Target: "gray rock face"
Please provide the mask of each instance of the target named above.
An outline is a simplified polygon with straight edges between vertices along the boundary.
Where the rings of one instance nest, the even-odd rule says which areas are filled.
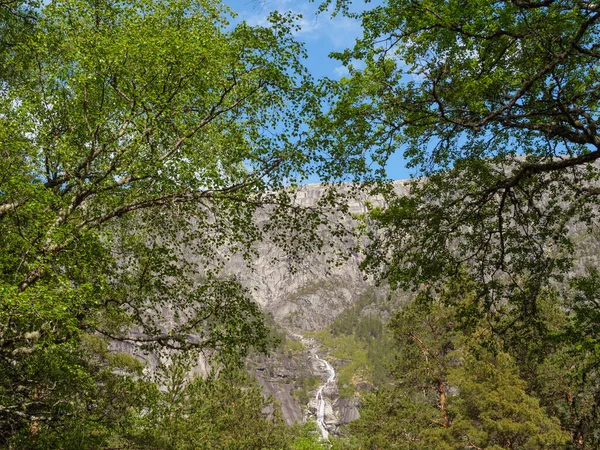
[[[292,369],[286,373],[281,373],[274,377],[273,374],[261,373],[264,369],[256,369],[254,373],[256,377],[263,389],[263,394],[267,396],[272,396],[279,404],[283,417],[288,425],[292,425],[303,421],[303,414],[300,403],[294,398],[293,393],[294,387],[293,382],[295,373]]]
[[[339,422],[343,424],[347,424],[359,418],[360,417],[359,410],[360,406],[360,402],[358,398],[347,399],[343,398],[339,398],[334,401],[333,407],[337,412],[339,418]]]
[[[265,312],[270,314],[281,327],[293,333],[322,329],[331,323],[339,313],[358,299],[361,294],[372,287],[372,283],[365,279],[359,268],[361,257],[346,251],[354,245],[354,237],[351,232],[355,224],[352,215],[367,212],[367,201],[377,204],[378,200],[371,198],[348,198],[348,214],[335,213],[328,218],[347,229],[349,233],[334,238],[326,226],[318,230],[324,242],[340,253],[349,254],[345,260],[329,261],[331,251],[316,252],[305,255],[292,272],[286,253],[268,238],[255,244],[256,256],[249,262],[240,257],[233,257],[224,265],[223,276],[236,276],[252,293],[255,300]],[[315,389],[307,394],[313,400],[299,398],[297,386],[298,379],[327,378],[315,357],[316,347],[309,346],[298,355],[275,354],[272,358],[254,357],[247,365],[263,388],[265,395],[272,395],[280,406],[283,415],[288,425],[299,422],[316,413],[314,401]],[[340,399],[336,383],[332,383],[322,390],[325,401],[325,423],[329,432],[336,433],[340,426],[358,417],[357,401]],[[149,371],[155,371],[160,364],[167,363],[154,354],[144,352],[133,343],[113,342],[110,347],[114,351],[123,351],[134,355],[146,363]],[[300,187],[295,198],[296,205],[309,208],[314,207],[326,193],[326,188],[316,183]],[[166,309],[161,317],[161,323],[167,331],[172,326],[173,314]],[[208,372],[208,362],[203,359],[198,362],[192,373],[203,374]],[[187,256],[192,262],[196,257],[190,245]],[[396,187],[400,193],[406,191],[404,183],[399,182]],[[198,276],[202,277],[202,263],[198,261]],[[267,219],[257,214],[256,223]]]
[[[361,257],[347,250],[355,244],[354,237],[350,232],[356,224],[351,215],[367,212],[367,202],[377,205],[378,199],[364,197],[347,199],[348,213],[331,215],[330,220],[342,225],[348,230],[347,235],[334,238],[324,225],[322,232],[323,239],[336,250],[347,255],[347,259],[333,262],[329,261],[330,252],[322,253],[316,252],[306,255],[293,273],[283,251],[267,239],[256,244],[257,257],[248,265],[240,259],[232,259],[224,271],[238,277],[254,294],[255,299],[265,312],[271,313],[277,323],[288,329],[305,331],[322,329],[333,321],[340,312],[355,301],[371,284],[364,277],[359,268]],[[316,183],[300,187],[296,197],[296,204],[303,207],[314,207],[322,196],[326,195],[325,187]],[[407,192],[404,182],[397,182],[397,192]],[[264,218],[258,217],[259,222]]]
[[[327,373],[315,356],[317,351],[316,343],[302,338],[297,333],[322,329],[331,323],[339,313],[352,304],[366,291],[373,288],[372,283],[365,279],[359,268],[361,257],[353,253],[346,259],[332,264],[328,260],[328,255],[317,252],[306,255],[299,266],[292,272],[283,252],[266,237],[266,241],[256,243],[257,255],[250,264],[235,258],[228,262],[225,271],[229,274],[234,275],[253,292],[254,298],[264,311],[271,314],[276,322],[283,328],[291,332],[290,338],[301,340],[305,343],[305,350],[292,356],[281,354],[249,362],[250,370],[261,384],[266,395],[272,394],[280,405],[283,415],[288,425],[316,417],[318,404],[315,397],[317,389],[310,391],[308,403],[303,403],[298,395],[298,381],[310,377],[321,379],[321,385],[327,378]],[[324,423],[330,433],[337,434],[341,426],[359,417],[358,400],[339,398],[338,385],[334,382],[327,385],[322,392],[325,404]],[[348,214],[332,217],[350,231],[355,224],[351,215],[367,212],[367,201],[377,204],[377,199],[351,198],[348,202]],[[325,193],[325,187],[314,184],[301,187],[296,196],[296,204],[305,207],[313,207]],[[344,252],[354,244],[354,236],[350,234],[335,238],[330,235],[327,227],[323,227],[324,240],[330,239],[335,248]],[[398,192],[407,192],[404,183],[398,182],[397,187]],[[264,219],[257,216],[258,223]]]
[[[256,256],[249,263],[240,258],[233,258],[225,265],[224,274],[236,276],[253,294],[254,298],[264,311],[271,314],[276,322],[291,333],[318,330],[330,324],[340,312],[353,303],[373,285],[359,271],[360,255],[353,254],[336,265],[328,261],[327,255],[316,252],[305,256],[295,271],[291,271],[285,253],[271,241],[267,234],[267,240],[256,243]],[[317,408],[314,388],[305,399],[298,395],[298,381],[311,377],[326,378],[323,368],[316,364],[314,356],[315,348],[309,347],[297,355],[276,354],[269,358],[256,358],[249,363],[249,369],[256,377],[266,395],[272,395],[277,401],[288,425],[316,416]],[[358,398],[347,399],[340,397],[336,384],[332,384],[323,389],[325,404],[324,421],[330,433],[337,434],[341,426],[357,419],[359,415],[360,402]],[[580,257],[570,276],[583,272],[585,266],[597,267],[600,247],[596,239],[586,239],[586,228],[581,225],[572,227],[573,235],[580,236],[575,241],[576,252]],[[367,202],[378,204],[378,199],[354,198],[348,200],[348,215],[331,216],[350,230],[354,224],[351,214],[359,214],[367,211]],[[313,207],[325,193],[325,187],[314,184],[301,187],[296,196],[296,204],[305,207]],[[154,356],[141,353],[133,344],[115,343],[112,350],[125,351],[135,355],[146,361],[153,369],[161,362]],[[329,235],[327,229],[323,227],[324,240],[333,242],[334,249],[343,250],[352,246],[354,237],[350,234],[335,239]],[[400,194],[407,193],[405,182],[396,182],[396,191]],[[199,361],[196,373],[206,373],[206,361]],[[258,216],[257,223],[266,218]]]
[[[233,259],[227,266],[227,272],[235,275],[253,291],[255,299],[265,312],[272,314],[276,322],[286,329],[295,332],[318,330],[330,324],[340,312],[356,301],[361,294],[373,286],[359,270],[360,255],[351,255],[338,265],[331,265],[322,254],[307,255],[295,272],[291,272],[283,253],[268,240],[257,244],[257,256],[251,263],[252,270],[244,262]],[[323,369],[316,364],[313,356],[314,350],[308,348],[296,359],[286,360],[283,354],[264,361],[263,367],[253,370],[266,394],[272,394],[279,402],[284,416],[288,424],[316,417],[318,405],[313,390],[307,403],[302,403],[295,394],[298,377],[315,376],[326,379]],[[325,386],[322,392],[325,401],[324,422],[329,433],[336,434],[342,425],[359,418],[360,399],[356,398],[347,399],[340,397],[336,384]],[[571,275],[581,273],[586,266],[597,266],[600,249],[597,239],[586,239],[586,228],[580,225],[572,227],[577,255],[580,255]],[[315,205],[325,190],[321,185],[308,185],[301,188],[296,198],[299,205],[309,207]],[[350,214],[359,214],[366,211],[367,198],[349,200],[348,207]],[[341,239],[335,243],[338,249],[351,246],[353,236],[347,235],[347,240]],[[335,217],[350,229],[353,225],[353,218],[349,215]],[[408,192],[405,183],[397,182],[396,189],[399,194]],[[367,199],[372,203],[377,204],[377,199]]]

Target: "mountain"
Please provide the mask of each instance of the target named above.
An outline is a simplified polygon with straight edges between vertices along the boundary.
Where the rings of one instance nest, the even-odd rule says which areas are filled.
[[[231,259],[226,268],[226,272],[239,278],[243,284],[252,290],[255,299],[286,337],[283,346],[268,357],[253,357],[247,365],[263,387],[265,394],[271,394],[280,405],[284,417],[289,424],[305,420],[311,415],[317,418],[319,405],[316,397],[321,386],[325,410],[324,421],[329,431],[337,432],[342,425],[358,417],[359,399],[354,397],[347,398],[340,396],[336,382],[326,383],[329,374],[325,363],[318,355],[324,356],[324,349],[320,349],[317,340],[303,337],[308,333],[325,329],[344,311],[366,296],[372,296],[374,303],[387,297],[388,289],[375,287],[373,281],[366,279],[360,269],[361,256],[352,250],[356,243],[353,231],[356,222],[352,216],[367,212],[367,203],[377,204],[380,200],[362,195],[347,197],[347,214],[336,212],[328,218],[348,231],[343,236],[334,236],[326,225],[321,230],[324,241],[340,254],[346,254],[345,258],[331,261],[330,253],[317,251],[305,254],[300,262],[292,267],[284,252],[268,238],[256,244],[257,255],[249,265],[239,258]],[[318,183],[300,187],[294,201],[303,208],[315,207],[326,193],[326,188]],[[407,189],[404,182],[396,182],[397,193],[406,193]],[[257,223],[267,219],[263,216],[257,216]]]
[[[305,254],[300,262],[292,268],[284,252],[273,243],[268,234],[264,241],[256,244],[257,255],[248,266],[240,258],[235,258],[226,266],[226,272],[235,275],[253,292],[254,298],[265,312],[272,315],[276,323],[287,329],[299,331],[312,331],[321,329],[330,324],[339,313],[358,299],[373,283],[365,279],[359,267],[362,258],[351,249],[356,245],[353,229],[356,223],[352,216],[367,212],[367,203],[377,204],[378,199],[359,194],[352,197],[346,197],[347,214],[337,212],[328,216],[328,220],[342,226],[347,232],[342,236],[334,236],[325,225],[320,232],[324,241],[328,247],[322,252],[317,251]],[[326,193],[326,187],[318,184],[309,184],[299,188],[295,198],[295,204],[303,208],[314,208]],[[399,193],[406,193],[407,189],[404,182],[396,182],[396,188]],[[347,258],[331,261],[330,255],[336,250]],[[266,220],[265,216],[259,215],[256,220],[260,222]]]

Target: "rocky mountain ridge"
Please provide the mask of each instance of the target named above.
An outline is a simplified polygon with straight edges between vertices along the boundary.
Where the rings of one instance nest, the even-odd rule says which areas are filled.
[[[285,328],[303,331],[312,331],[324,328],[346,307],[353,303],[373,283],[365,279],[359,268],[361,256],[351,251],[355,243],[355,238],[351,231],[356,224],[352,215],[366,213],[368,204],[380,204],[381,200],[361,194],[355,197],[347,197],[347,215],[333,215],[328,219],[338,221],[348,230],[348,234],[341,238],[332,237],[325,226],[322,231],[325,239],[330,238],[336,247],[346,254],[346,258],[332,263],[323,253],[316,251],[305,256],[301,264],[292,271],[282,251],[270,241],[268,235],[266,240],[256,244],[257,256],[248,265],[239,259],[232,259],[225,269],[227,273],[235,275],[252,291],[254,299],[266,313],[271,314],[276,322]],[[314,207],[322,196],[326,195],[326,187],[319,184],[309,184],[299,187],[294,198],[295,204],[304,208]],[[406,194],[408,190],[405,181],[394,182],[396,191],[400,194]],[[263,220],[259,215],[258,221]]]

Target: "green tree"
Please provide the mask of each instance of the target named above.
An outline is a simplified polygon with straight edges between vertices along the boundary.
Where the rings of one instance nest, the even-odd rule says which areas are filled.
[[[535,336],[530,333],[524,339],[514,332],[508,333],[506,341],[510,347],[518,349],[512,352],[515,356],[520,367],[522,376],[528,381],[529,387],[542,402],[546,409],[561,420],[562,426],[572,434],[574,448],[592,449],[598,447],[600,424],[598,418],[599,402],[598,379],[598,368],[599,362],[597,334],[598,320],[598,274],[593,270],[589,275],[575,278],[572,295],[565,298],[552,297],[539,303],[544,317],[543,328]]]
[[[493,354],[475,346],[474,351],[463,351],[460,360],[460,365],[449,372],[448,383],[457,389],[458,395],[451,398],[449,409],[453,418],[451,427],[436,430],[432,433],[432,437],[445,441],[449,448],[522,449],[555,449],[564,448],[570,438],[569,434],[561,430],[558,419],[548,417],[538,401],[526,393],[526,382],[519,377],[518,368],[511,356],[502,352]]]
[[[347,152],[344,163],[366,153],[383,168],[391,153],[401,152],[417,179],[408,184],[409,196],[399,196],[392,185],[376,186],[385,206],[374,207],[367,219],[370,237],[364,269],[396,286],[439,291],[447,282],[469,271],[475,301],[456,317],[462,322],[478,323],[483,316],[518,366],[529,393],[536,393],[549,411],[561,418],[563,427],[571,431],[574,447],[595,448],[598,429],[593,411],[597,409],[593,385],[597,380],[594,319],[597,315],[597,283],[593,282],[597,256],[597,235],[600,138],[598,134],[600,11],[595,3],[571,0],[515,1],[389,0],[362,12],[354,12],[351,0],[325,1],[338,7],[335,11],[361,21],[364,33],[352,48],[335,55],[349,68],[350,76],[331,84],[333,106],[329,118],[321,122],[322,141],[334,151]],[[548,298],[562,311],[547,307]]]
[[[600,138],[597,131],[599,93],[598,54],[600,12],[594,3],[575,1],[454,1],[450,0],[388,1],[361,13],[353,13],[350,1],[336,0],[337,10],[361,21],[364,33],[353,48],[336,55],[350,70],[350,76],[331,86],[334,104],[329,119],[323,122],[323,144],[348,153],[344,162],[367,152],[383,168],[390,154],[400,151],[415,175],[428,178],[410,184],[411,198],[397,198],[391,186],[379,189],[387,198],[386,208],[376,209],[371,216],[383,230],[374,234],[365,267],[396,285],[432,284],[454,274],[466,260],[480,286],[477,293],[488,308],[508,299],[528,317],[535,316],[537,295],[553,280],[559,280],[568,272],[575,245],[571,231],[576,228],[581,239],[576,248],[587,251],[595,242],[585,237],[597,217],[598,169],[594,163],[600,156]]]
[[[329,445],[323,442],[320,437],[320,431],[318,430],[315,422],[307,422],[300,425],[296,425],[295,435],[291,441],[289,449],[294,450],[322,450],[329,447]]]
[[[397,314],[390,326],[395,335],[397,349],[393,383],[380,389],[367,398],[359,420],[350,425],[353,434],[365,448],[446,449],[519,449],[564,448],[570,438],[569,434],[561,430],[558,419],[548,417],[538,400],[526,392],[527,382],[519,377],[519,367],[510,355],[496,348],[488,330],[480,326],[466,333],[457,319],[457,304],[468,304],[474,300],[472,295],[464,295],[462,299],[455,298],[456,303],[447,305],[431,299],[423,303],[421,298]],[[458,290],[450,290],[446,294],[455,295]]]
[[[228,9],[215,0],[135,0],[131,2],[67,0],[42,4],[11,2],[1,3],[0,102],[0,440],[1,445],[43,446],[47,436],[63,436],[54,446],[82,448],[66,442],[70,433],[99,447],[122,422],[87,413],[100,410],[110,399],[102,397],[110,384],[134,382],[125,369],[98,360],[84,342],[96,336],[123,343],[133,352],[199,352],[236,361],[252,347],[264,350],[268,335],[261,312],[238,280],[224,275],[220,269],[233,254],[251,259],[254,244],[267,229],[294,260],[292,250],[320,244],[317,224],[323,223],[319,208],[306,210],[293,204],[293,195],[282,188],[315,170],[302,146],[305,116],[319,114],[318,93],[301,63],[304,48],[293,39],[293,17],[273,13],[269,27],[230,26]],[[77,416],[88,417],[90,426],[77,427]],[[259,209],[265,217],[258,225],[254,219]]]
[[[256,382],[250,380],[248,374],[238,368],[226,369],[217,374],[213,372],[205,378],[196,376],[190,380],[190,358],[178,358],[171,365],[160,372],[160,384],[166,388],[155,393],[145,406],[147,411],[140,416],[136,426],[127,441],[136,448],[146,449],[285,449],[291,436],[277,408],[272,408],[273,399],[265,398]]]

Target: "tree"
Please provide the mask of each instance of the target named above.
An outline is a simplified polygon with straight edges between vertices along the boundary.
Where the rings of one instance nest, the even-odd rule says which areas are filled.
[[[365,448],[448,449],[520,449],[563,448],[569,440],[569,434],[561,430],[558,419],[548,417],[538,400],[526,392],[527,382],[519,376],[519,368],[514,359],[487,338],[490,330],[482,323],[468,331],[461,327],[456,313],[471,304],[475,299],[463,285],[450,287],[441,297],[424,302],[422,297],[398,312],[390,324],[396,340],[396,362],[393,385],[384,387],[366,400],[360,419],[349,426]]]
[[[233,254],[251,258],[254,244],[268,228],[286,250],[319,246],[317,224],[323,222],[320,210],[298,208],[286,186],[314,171],[302,146],[304,116],[319,113],[318,93],[301,63],[303,48],[292,38],[293,17],[273,14],[270,27],[230,26],[227,9],[215,0],[136,1],[131,2],[69,0],[42,4],[11,2],[0,4],[3,35],[0,65],[0,377],[0,446],[20,441],[42,446],[46,435],[88,432],[102,441],[102,432],[78,426],[73,418],[101,407],[108,377],[127,382],[127,371],[101,363],[83,342],[93,336],[127,344],[133,352],[193,351],[237,361],[251,346],[264,350],[267,333],[260,310],[237,279],[223,274],[220,269]],[[259,209],[265,218],[259,225],[253,220]],[[102,420],[86,414],[101,427]]]
[[[558,420],[547,416],[538,399],[532,397],[526,393],[526,382],[518,376],[518,369],[511,356],[502,352],[495,355],[475,346],[475,354],[468,351],[463,353],[460,366],[450,372],[448,380],[451,385],[455,386],[459,393],[451,402],[450,409],[454,417],[452,426],[433,433],[433,437],[447,442],[450,448],[486,448],[495,449],[506,448],[539,449],[553,449],[564,448],[570,437],[566,432],[562,431]]]
[[[367,271],[397,287],[428,290],[433,300],[450,280],[460,280],[465,271],[469,274],[474,302],[456,316],[464,329],[484,320],[494,336],[519,367],[519,376],[527,381],[526,393],[538,395],[545,407],[572,433],[574,448],[597,448],[598,424],[593,417],[598,408],[596,343],[597,289],[595,270],[598,259],[598,164],[600,141],[597,128],[599,93],[598,53],[600,9],[594,2],[551,0],[546,1],[412,0],[387,1],[364,12],[352,12],[352,2],[341,0],[324,4],[361,21],[364,33],[354,47],[336,55],[349,69],[349,76],[331,85],[333,109],[321,129],[324,145],[349,152],[344,162],[366,152],[383,169],[390,154],[401,151],[416,179],[408,183],[409,196],[399,196],[393,184],[375,186],[383,201],[367,217],[370,241],[364,266]]]
[[[242,370],[229,368],[219,374],[211,373],[205,378],[197,376],[190,380],[191,359],[185,357],[175,358],[173,364],[164,368],[156,375],[160,377],[163,390],[155,392],[146,404],[147,411],[138,418],[139,424],[128,437],[128,441],[136,448],[145,449],[234,449],[255,448],[260,449],[287,448],[287,441],[291,436],[278,409],[274,409],[272,414],[267,413],[274,399],[264,397],[256,381],[249,379],[249,375]]]
[[[588,276],[577,277],[572,284],[573,294],[563,299],[552,298],[550,302],[544,302],[542,312],[547,316],[544,321],[548,324],[546,333],[532,341],[534,345],[524,346],[521,339],[519,346],[527,350],[516,353],[522,362],[527,357],[528,364],[519,363],[523,368],[522,373],[528,373],[528,383],[550,412],[561,420],[563,427],[571,433],[575,448],[592,449],[600,444],[600,426],[598,412],[600,406],[598,384],[599,349],[596,330],[598,326],[598,274],[593,269]]]
[[[350,76],[332,85],[334,107],[328,121],[323,122],[324,143],[353,155],[368,154],[383,167],[390,154],[401,151],[415,175],[427,177],[411,183],[410,198],[397,198],[391,185],[378,190],[386,199],[385,208],[376,209],[371,216],[382,231],[374,234],[365,267],[398,286],[430,284],[456,273],[466,261],[479,284],[479,296],[488,310],[508,299],[526,317],[535,317],[537,293],[569,272],[575,248],[583,254],[596,246],[594,239],[586,239],[597,221],[598,171],[595,161],[600,157],[600,140],[597,130],[599,91],[598,54],[600,11],[595,3],[576,1],[389,1],[361,13],[352,13],[350,1],[336,1],[337,11],[361,20],[364,33],[353,48],[336,55],[350,70]]]

